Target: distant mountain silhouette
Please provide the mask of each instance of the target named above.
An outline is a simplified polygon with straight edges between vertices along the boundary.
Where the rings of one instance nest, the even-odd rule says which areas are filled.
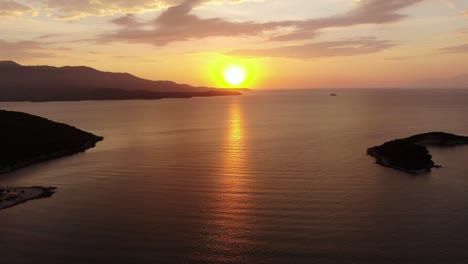
[[[196,87],[185,84],[180,84],[170,81],[153,81],[142,79],[127,73],[121,73],[103,72],[89,67],[81,66],[72,67],[72,66],[59,67],[43,66],[24,66],[12,61],[0,61],[0,101],[35,101],[80,100],[109,100],[142,99],[184,98],[204,96],[240,95],[239,91],[216,89],[208,87]]]

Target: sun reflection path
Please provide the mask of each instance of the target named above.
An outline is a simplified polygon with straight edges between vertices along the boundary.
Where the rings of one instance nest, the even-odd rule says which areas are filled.
[[[242,123],[242,114],[241,109],[238,104],[232,104],[230,110],[230,121],[229,134],[227,140],[227,147],[225,155],[225,161],[226,167],[233,167],[237,168],[241,167],[243,158],[244,160],[243,152],[245,147],[244,144],[244,137]]]
[[[211,206],[212,214],[210,217],[210,227],[208,231],[206,254],[214,257],[210,261],[230,263],[236,263],[245,261],[248,256],[251,249],[251,237],[254,230],[253,222],[250,218],[252,213],[253,204],[251,183],[252,179],[250,178],[246,144],[246,133],[242,110],[242,106],[234,101],[229,110],[228,128],[225,139],[222,162],[218,181],[216,185],[218,189]]]

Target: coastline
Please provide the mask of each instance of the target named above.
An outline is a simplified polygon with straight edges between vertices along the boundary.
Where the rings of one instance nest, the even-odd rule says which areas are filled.
[[[31,200],[47,198],[51,197],[55,193],[56,187],[49,187],[33,186],[31,187],[20,187],[0,188],[0,210],[12,207],[26,202]]]
[[[382,166],[402,171],[408,173],[412,174],[417,175],[425,174],[430,172],[432,168],[438,168],[442,167],[439,165],[435,165],[429,168],[427,168],[419,170],[410,170],[399,166],[393,165],[392,165],[390,161],[383,156],[377,153],[373,146],[372,148],[368,148],[367,153],[368,155],[373,157],[376,159],[376,163]]]
[[[58,123],[41,117],[19,112],[0,110],[0,118],[4,124],[0,132],[0,138],[2,142],[2,146],[0,153],[0,174],[9,173],[27,166],[49,160],[55,159],[85,151],[96,146],[97,142],[102,141],[104,138],[62,123]],[[56,189],[55,187],[44,187],[40,186],[26,187],[6,187],[0,187],[0,210],[7,208],[35,199],[51,197]]]
[[[11,172],[28,166],[34,164],[67,156],[75,154],[86,151],[88,149],[95,147],[97,142],[101,142],[104,138],[99,136],[95,136],[92,139],[77,147],[69,149],[59,151],[49,154],[44,154],[29,160],[18,162],[9,166],[4,167],[0,169],[0,174],[3,174]]]
[[[105,88],[106,89],[100,89],[88,91],[83,91],[70,94],[59,94],[40,96],[27,96],[11,98],[11,97],[0,96],[0,102],[30,102],[34,103],[53,102],[70,102],[93,101],[114,101],[137,100],[151,100],[174,99],[187,99],[203,97],[215,97],[238,96],[244,95],[240,92],[232,89],[223,91],[224,90],[211,90],[199,92],[156,92],[140,90],[134,91],[130,91],[126,90]]]

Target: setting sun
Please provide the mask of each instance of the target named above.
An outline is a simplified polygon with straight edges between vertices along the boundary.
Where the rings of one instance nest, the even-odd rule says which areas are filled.
[[[223,75],[224,78],[227,83],[233,86],[238,86],[244,83],[247,77],[247,72],[245,68],[241,65],[230,65],[224,70]]]

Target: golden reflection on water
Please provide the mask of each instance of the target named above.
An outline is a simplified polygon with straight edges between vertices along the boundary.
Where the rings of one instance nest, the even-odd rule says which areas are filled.
[[[217,185],[219,189],[213,205],[213,212],[208,240],[208,249],[212,256],[225,256],[218,261],[235,263],[241,261],[251,247],[249,245],[249,238],[251,234],[251,222],[249,215],[252,205],[250,185],[250,177],[248,169],[247,151],[246,142],[247,135],[244,123],[244,115],[241,105],[233,101],[228,111],[229,116],[223,150],[223,156]]]
[[[243,152],[245,151],[243,128],[243,117],[241,107],[236,102],[230,106],[229,122],[230,122],[229,130],[226,141],[226,146],[227,146],[224,157],[224,163],[226,168],[241,168],[242,163],[245,157]]]

